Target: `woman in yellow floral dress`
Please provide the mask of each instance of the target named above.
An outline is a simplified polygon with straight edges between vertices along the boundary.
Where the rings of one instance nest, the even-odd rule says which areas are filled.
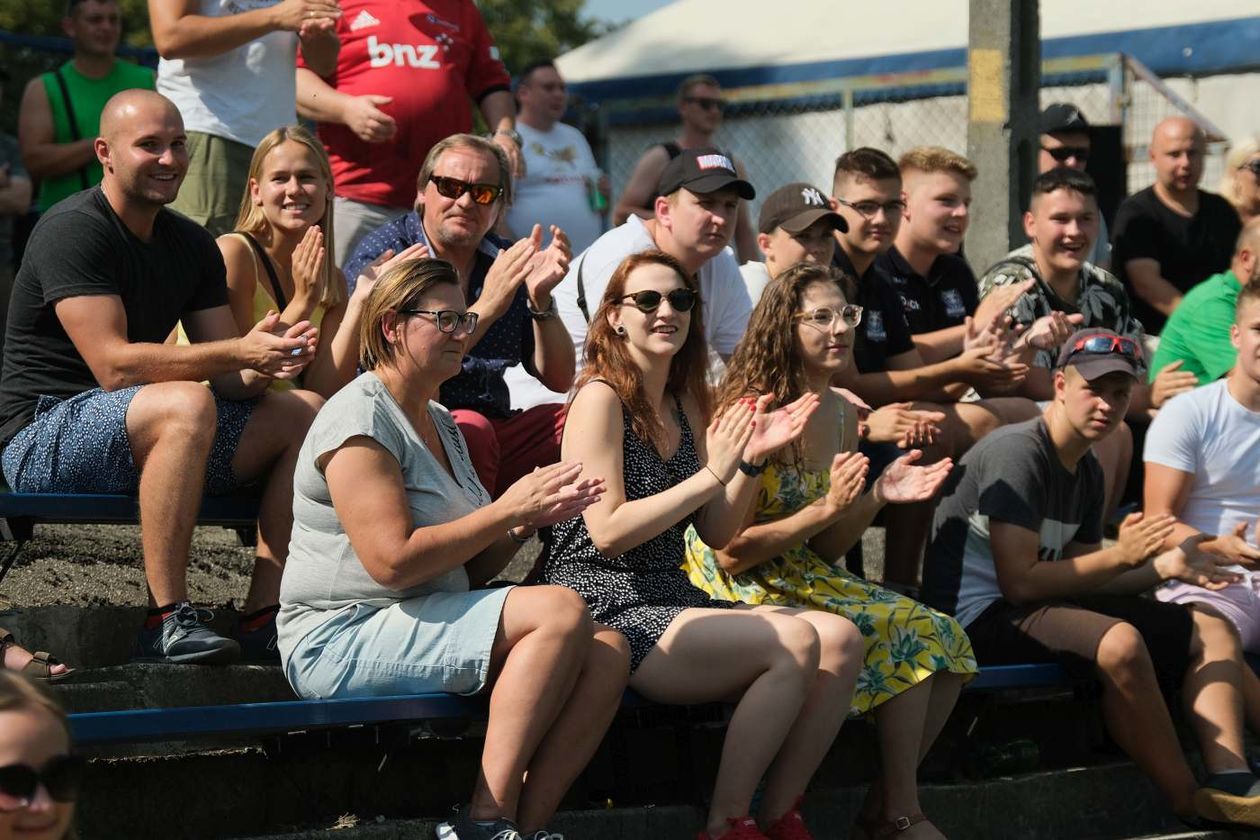
[[[760,487],[740,533],[722,552],[709,549],[691,528],[687,533],[687,568],[692,583],[717,598],[749,603],[807,607],[836,613],[856,623],[866,642],[864,670],[859,679],[851,711],[857,714],[873,713],[879,732],[881,768],[868,796],[853,837],[939,838],[944,836],[921,814],[917,794],[917,766],[948,718],[963,682],[978,671],[969,640],[954,619],[854,576],[835,564],[855,544],[883,504],[923,501],[933,496],[952,467],[948,460],[927,467],[915,465],[918,452],[910,452],[890,464],[867,492],[863,492],[869,461],[856,451],[857,427],[855,412],[830,385],[833,375],[848,364],[862,308],[846,304],[836,272],[826,267],[800,263],[768,286],[730,363],[718,399],[724,408],[755,394],[772,392],[783,405],[812,390],[821,400],[799,441],[764,465],[742,465],[740,469],[761,471]]]

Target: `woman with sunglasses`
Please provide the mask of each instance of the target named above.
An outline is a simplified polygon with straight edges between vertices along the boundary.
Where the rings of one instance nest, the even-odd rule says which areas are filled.
[[[70,740],[64,712],[57,703],[19,675],[0,671],[0,840],[63,840],[71,835],[75,803],[83,768],[83,759],[70,754]]]
[[[1232,146],[1225,158],[1224,170],[1218,190],[1235,208],[1243,225],[1260,215],[1260,135],[1253,135]]]
[[[444,840],[511,838],[551,837],[544,828],[568,787],[593,754],[619,704],[628,670],[625,640],[612,629],[593,624],[581,599],[561,587],[482,587],[500,572],[537,529],[576,515],[599,498],[604,484],[597,478],[578,479],[579,465],[565,462],[533,470],[493,501],[478,479],[459,428],[435,398],[441,383],[458,373],[479,316],[467,310],[455,269],[443,260],[405,260],[384,273],[367,302],[361,330],[361,364],[367,370],[329,400],[314,421],[300,453],[294,479],[294,530],[280,593],[279,645],[286,675],[299,696],[327,698],[436,692],[489,695],[489,717],[480,772],[470,803],[437,833]]]
[[[330,245],[333,240],[333,177],[323,144],[301,126],[285,126],[271,131],[255,149],[234,231],[219,237],[218,243],[226,265],[230,307],[242,336],[271,311],[279,312],[282,326],[308,320],[321,331],[318,350],[299,380],[275,380],[272,389],[306,388],[328,398],[355,376],[358,353],[358,319],[383,261],[393,256],[392,251],[364,269],[351,295],[347,296],[345,278],[336,267]],[[427,255],[427,250],[417,247],[399,255],[399,260]]]
[[[842,724],[852,693],[862,644],[855,626],[833,616],[773,607],[739,608],[727,601],[714,601],[689,583],[683,570],[685,529],[690,523],[714,545],[724,545],[737,521],[736,501],[754,485],[742,465],[763,459],[798,436],[817,401],[811,394],[771,415],[765,412],[766,400],[738,403],[711,420],[706,380],[707,354],[694,281],[675,259],[657,250],[629,256],[614,272],[592,321],[585,349],[585,365],[569,410],[562,440],[562,458],[581,465],[583,477],[604,476],[608,491],[577,518],[556,524],[543,579],[573,588],[584,596],[595,618],[625,633],[631,647],[631,687],[654,703],[687,704],[736,699],[702,838],[804,840],[810,837],[798,809],[800,798]],[[754,790],[764,774],[766,783],[757,820],[749,815]]]
[[[687,530],[687,568],[692,583],[717,599],[823,610],[853,623],[861,632],[866,654],[852,705],[853,714],[873,714],[879,730],[881,764],[852,836],[860,837],[938,838],[942,836],[920,812],[916,781],[917,767],[951,712],[964,679],[978,671],[968,638],[955,620],[845,571],[842,559],[884,504],[921,502],[932,497],[951,469],[949,458],[924,468],[913,464],[920,454],[914,450],[892,462],[863,494],[869,460],[857,451],[857,413],[830,385],[835,375],[851,363],[852,344],[863,310],[845,301],[839,274],[829,267],[800,263],[785,271],[766,289],[729,364],[718,395],[719,411],[729,411],[752,396],[768,392],[782,405],[809,395],[819,402],[799,440],[775,454],[750,465],[757,487],[741,495],[735,536],[722,548],[714,548],[695,527]]]

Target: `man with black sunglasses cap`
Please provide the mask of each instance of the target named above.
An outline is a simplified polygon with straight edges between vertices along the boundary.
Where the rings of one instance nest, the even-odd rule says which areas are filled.
[[[1238,638],[1223,617],[1139,596],[1168,579],[1200,584],[1216,574],[1215,564],[1187,543],[1162,550],[1174,524],[1172,517],[1132,514],[1123,521],[1117,543],[1102,547],[1102,473],[1090,447],[1118,429],[1143,368],[1139,343],[1107,330],[1078,330],[1062,347],[1054,377],[1054,399],[1041,417],[999,429],[973,446],[953,472],[936,513],[925,571],[924,600],[963,623],[981,665],[1055,661],[1071,672],[1101,681],[1103,718],[1111,737],[1152,781],[1180,818],[1260,826],[1260,782],[1250,773],[1244,753],[1241,684],[1244,667]],[[1200,786],[1184,757],[1162,693],[1181,689],[1185,715],[1196,733],[1208,778]]]
[[[462,372],[441,385],[441,402],[451,411],[469,446],[469,453],[483,485],[494,497],[536,466],[554,463],[559,457],[562,397],[573,382],[575,353],[571,339],[556,313],[552,290],[569,269],[570,247],[566,234],[553,224],[549,229],[550,241],[544,249],[541,225],[513,244],[491,232],[505,207],[511,205],[512,185],[507,157],[498,144],[470,134],[456,134],[441,141],[430,150],[419,175],[415,209],[364,236],[344,266],[352,287],[366,267],[415,245],[424,244],[430,256],[450,261],[458,272],[469,311],[479,314],[477,327],[468,340]],[[519,364],[548,390],[553,398],[524,412],[513,411],[504,371]]]
[[[1090,126],[1083,113],[1074,105],[1067,103],[1055,103],[1043,110],[1040,116],[1040,149],[1038,159],[1038,173],[1044,173],[1059,167],[1066,167],[1082,172],[1086,171],[1091,150]],[[1108,268],[1111,249],[1109,234],[1105,218],[1099,213],[1098,218],[1099,227],[1097,237],[1087,258],[1090,263],[1101,268]]]

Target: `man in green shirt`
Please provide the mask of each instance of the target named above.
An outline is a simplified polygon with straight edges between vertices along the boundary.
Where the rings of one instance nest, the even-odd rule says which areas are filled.
[[[100,116],[105,104],[115,93],[132,88],[154,89],[154,71],[116,58],[121,32],[120,10],[115,0],[68,0],[61,28],[74,44],[74,57],[56,70],[31,79],[25,90],[19,110],[19,140],[28,173],[41,182],[36,203],[42,212],[65,197],[101,182],[103,172],[93,149],[93,140],[98,136]]]
[[[1166,323],[1150,371],[1157,371],[1170,362],[1183,361],[1181,370],[1193,373],[1201,385],[1217,380],[1234,366],[1237,353],[1230,339],[1230,327],[1234,320],[1236,301],[1243,285],[1260,282],[1260,218],[1250,220],[1238,237],[1229,270],[1209,277],[1190,290]]]

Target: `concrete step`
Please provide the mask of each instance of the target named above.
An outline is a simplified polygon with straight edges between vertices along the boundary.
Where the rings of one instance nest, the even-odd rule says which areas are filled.
[[[175,707],[294,700],[295,696],[278,666],[236,665],[219,667],[151,664],[129,664],[87,669],[70,682],[53,685],[52,689],[60,701],[72,712],[109,711],[121,709]]]

